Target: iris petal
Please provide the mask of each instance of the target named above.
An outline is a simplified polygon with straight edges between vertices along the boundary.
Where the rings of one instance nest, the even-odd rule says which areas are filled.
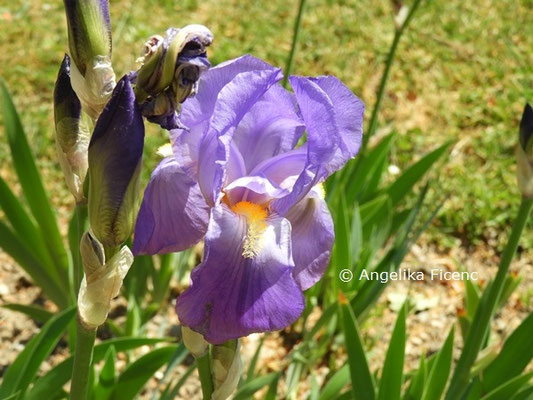
[[[171,138],[176,156],[186,170],[196,172],[198,181],[208,204],[214,205],[218,198],[226,177],[226,165],[230,156],[230,144],[235,129],[245,115],[270,87],[281,79],[282,74],[280,69],[274,68],[260,60],[250,56],[245,56],[213,68],[203,75],[199,82],[199,88],[197,96],[188,100],[183,106],[181,120],[191,131],[176,130],[171,132]]]
[[[273,70],[244,72],[238,75],[220,91],[216,105],[208,127],[202,139],[199,149],[198,172],[198,180],[201,189],[209,204],[214,204],[217,200],[225,179],[226,167],[230,151],[230,145],[235,128],[244,116],[259,98],[276,82],[281,78],[281,72],[278,68]]]
[[[211,218],[205,241],[205,256],[203,263],[192,271],[191,278],[191,285],[177,300],[177,311],[181,323],[202,334],[209,342],[217,344],[253,333],[280,329],[294,322],[300,315],[304,307],[304,296],[292,276],[293,264],[291,252],[290,224],[287,220],[279,217],[267,220],[267,227],[263,235],[261,251],[253,258],[243,258],[242,253],[246,232],[246,218],[233,213],[226,205],[222,204],[212,210]]]
[[[137,220],[133,245],[133,251],[134,255],[143,254],[151,254],[181,251],[190,247],[200,241],[205,234],[209,217],[209,209],[199,189],[198,184],[187,175],[182,172],[174,157],[168,157],[161,161],[152,174],[150,181],[146,189]]]
[[[296,181],[291,193],[284,198],[277,200],[273,206],[282,216],[296,203],[304,197],[312,187],[342,167],[351,158],[357,153],[362,139],[362,127],[364,104],[354,95],[335,77],[306,78],[293,76],[289,79],[295,93],[303,120],[304,120],[308,135],[307,149],[308,149],[306,166]]]
[[[304,130],[303,121],[299,118],[295,99],[293,94],[284,89],[281,85],[275,84],[263,96],[250,110],[241,121],[234,135],[234,140],[242,154],[246,155],[245,161],[248,173],[261,162],[268,159],[291,150],[295,147]]]
[[[306,290],[312,286],[321,279],[329,263],[331,250],[334,242],[334,227],[331,215],[326,203],[320,194],[318,188],[313,188],[305,198],[293,206],[285,216],[291,222],[292,230],[292,234],[293,256],[295,264],[293,275],[296,281],[302,290]]]

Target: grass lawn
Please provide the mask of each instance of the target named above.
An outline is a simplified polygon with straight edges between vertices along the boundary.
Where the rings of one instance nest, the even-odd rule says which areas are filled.
[[[435,200],[446,195],[450,197],[427,238],[446,248],[460,244],[470,246],[486,243],[500,247],[519,204],[513,152],[520,115],[526,100],[533,101],[533,0],[481,0],[477,2],[454,0],[424,1],[400,45],[383,105],[377,137],[395,130],[398,134],[390,162],[401,169],[431,149],[451,139],[455,143],[447,160],[433,177],[431,198]],[[132,68],[145,40],[152,34],[163,33],[167,27],[198,23],[208,26],[216,37],[209,55],[213,65],[248,52],[276,65],[284,66],[290,48],[293,25],[298,3],[279,0],[260,1],[118,0],[110,4],[114,38],[113,62],[118,77]],[[63,184],[53,142],[52,92],[56,74],[67,44],[63,3],[58,0],[9,0],[0,2],[0,76],[5,79],[14,96],[55,206],[66,213],[72,201]],[[309,0],[307,4],[293,73],[304,75],[335,74],[366,102],[369,116],[394,28],[392,6],[390,0],[329,1]],[[165,141],[165,134],[151,127],[148,132],[145,171],[146,178],[157,161],[152,149]],[[0,173],[10,181],[9,158],[4,131],[0,128]],[[524,249],[533,245],[533,230],[529,229],[522,241]]]

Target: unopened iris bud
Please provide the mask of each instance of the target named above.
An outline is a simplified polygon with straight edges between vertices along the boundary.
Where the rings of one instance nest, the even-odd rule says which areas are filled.
[[[82,281],[78,295],[78,311],[80,319],[87,328],[96,328],[104,323],[110,310],[110,304],[112,299],[117,296],[122,286],[122,282],[133,262],[133,255],[127,246],[123,247],[106,262],[103,247],[88,231],[82,237],[80,244],[80,249],[85,275]]]
[[[104,107],[112,92],[115,85],[115,75],[111,65],[111,52],[112,48],[110,20],[107,0],[64,0],[67,18],[70,53],[74,62],[72,66],[72,86],[80,99],[84,109],[92,118],[96,119]]]
[[[208,69],[210,65],[207,59],[206,48],[212,43],[213,35],[206,27],[199,25],[190,25],[181,29],[171,28],[166,31],[166,37],[156,36],[151,37],[145,45],[144,56],[139,60],[143,63],[137,75],[135,90],[143,115],[153,122],[160,124],[163,128],[172,129],[179,127],[176,112],[183,101],[195,92],[197,82],[202,72]]]
[[[91,228],[95,236],[107,250],[117,248],[130,236],[134,223],[137,204],[144,138],[144,127],[143,120],[128,77],[124,77],[118,83],[109,102],[98,119],[89,146],[89,186],[88,211]]]
[[[83,188],[83,184],[86,176],[88,164],[87,155],[90,135],[87,125],[83,120],[81,110],[81,105],[79,100],[72,88],[70,77],[70,59],[68,55],[65,55],[59,71],[54,90],[54,111],[56,135],[56,147],[59,161],[64,174],[67,185],[77,202],[82,202],[85,198]]]
[[[528,104],[526,103],[520,124],[519,133],[519,143],[516,147],[517,167],[517,175],[518,185],[524,197],[529,198],[533,198],[533,108]]]
[[[184,345],[195,358],[202,357],[207,354],[208,350],[209,350],[208,343],[201,334],[194,331],[186,326],[182,326],[182,337]]]
[[[231,395],[237,386],[242,372],[242,362],[240,356],[240,342],[237,340],[231,340],[221,345],[214,345],[212,352],[212,369],[214,388],[215,389],[212,395],[212,400],[225,400]]]

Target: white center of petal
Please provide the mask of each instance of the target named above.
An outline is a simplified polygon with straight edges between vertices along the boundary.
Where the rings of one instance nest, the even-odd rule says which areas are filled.
[[[231,207],[232,211],[237,214],[245,217],[247,221],[247,231],[243,246],[243,251],[242,256],[246,258],[253,258],[259,254],[262,246],[261,241],[263,234],[267,228],[266,219],[268,214],[266,208],[260,205],[246,201],[241,201]]]

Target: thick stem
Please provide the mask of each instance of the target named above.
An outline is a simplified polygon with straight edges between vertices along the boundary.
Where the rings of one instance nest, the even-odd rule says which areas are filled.
[[[81,253],[77,250],[75,255],[76,259],[73,263],[74,265],[74,293],[77,294],[79,290],[80,285],[83,274],[82,269]],[[83,232],[83,227],[84,219],[83,212],[86,205],[82,203],[77,203],[75,208],[77,227],[76,225],[77,233],[77,242],[80,243]]]
[[[93,350],[96,333],[96,329],[88,328],[83,325],[78,314],[77,320],[76,335],[76,341],[74,361],[71,383],[70,398],[72,400],[86,400],[88,392],[88,388],[90,372],[92,362]]]
[[[294,58],[299,37],[299,34],[301,27],[302,18],[306,0],[300,0],[298,13],[295,22],[291,48],[284,73],[284,77],[282,83],[285,88],[287,87],[288,79],[291,73],[293,68]]]
[[[208,351],[206,354],[200,357],[196,358],[196,363],[201,383],[202,392],[204,400],[210,400],[213,390],[213,382],[212,380],[210,355]]]
[[[460,399],[468,386],[470,375],[470,371],[477,357],[490,326],[491,320],[502,293],[506,277],[512,260],[518,246],[520,237],[527,222],[530,211],[533,205],[533,199],[522,198],[519,212],[514,222],[510,237],[502,256],[497,274],[492,284],[483,296],[480,304],[478,307],[464,344],[463,350],[453,376],[446,396],[446,400],[453,400]]]

